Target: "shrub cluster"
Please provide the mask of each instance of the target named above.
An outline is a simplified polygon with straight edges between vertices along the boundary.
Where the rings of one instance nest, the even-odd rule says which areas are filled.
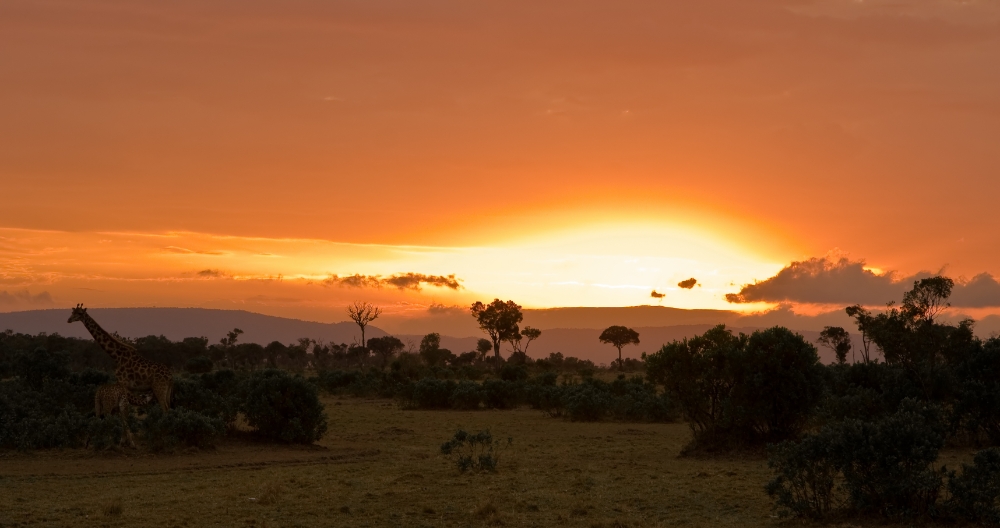
[[[692,448],[708,450],[728,449],[739,445],[756,445],[795,437],[802,429],[824,393],[824,369],[820,364],[816,349],[799,335],[783,327],[777,327],[736,336],[722,324],[700,336],[667,344],[658,352],[646,357],[648,380],[664,386],[667,394],[678,406],[695,433]]]
[[[252,373],[242,384],[244,400],[242,409],[249,425],[255,427],[260,435],[273,440],[292,443],[311,443],[320,439],[327,430],[326,416],[323,407],[318,398],[315,386],[298,376],[293,376],[282,370],[266,370]]]
[[[493,436],[489,430],[485,430],[474,433],[469,433],[463,430],[457,430],[452,439],[442,444],[440,450],[443,455],[450,456],[454,459],[456,465],[461,472],[465,472],[469,470],[491,472],[495,472],[500,462],[502,452],[512,445],[512,438],[508,437],[505,442]]]

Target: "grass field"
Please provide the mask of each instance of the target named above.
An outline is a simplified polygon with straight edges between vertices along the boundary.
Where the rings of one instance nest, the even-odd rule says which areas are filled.
[[[392,401],[324,398],[331,430],[315,447],[278,446],[245,440],[228,440],[212,450],[158,454],[128,450],[100,453],[81,450],[0,453],[0,526],[140,526],[173,527],[224,526],[255,527],[386,526],[773,526],[789,523],[775,518],[762,488],[770,475],[763,459],[730,459],[714,460],[677,458],[691,434],[686,424],[572,423],[531,410],[459,412],[402,410]],[[438,449],[459,428],[473,431],[488,428],[496,435],[513,438],[513,447],[506,451],[497,474],[461,474]],[[942,461],[951,466],[968,458],[968,453],[944,451]]]

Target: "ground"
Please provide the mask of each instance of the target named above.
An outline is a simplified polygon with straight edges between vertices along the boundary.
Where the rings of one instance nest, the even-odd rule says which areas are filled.
[[[405,410],[389,400],[324,398],[330,425],[327,435],[315,446],[299,447],[259,443],[244,439],[223,442],[215,449],[164,454],[128,450],[100,453],[77,450],[0,453],[0,526],[308,527],[331,526],[775,526],[789,523],[775,518],[763,487],[770,475],[762,458],[710,460],[677,457],[691,435],[685,424],[572,423],[531,410],[458,412]],[[489,428],[495,435],[513,438],[513,446],[504,453],[497,474],[461,474],[449,459],[440,454],[440,445],[460,428],[472,431]],[[968,453],[945,453],[943,457],[950,467]]]

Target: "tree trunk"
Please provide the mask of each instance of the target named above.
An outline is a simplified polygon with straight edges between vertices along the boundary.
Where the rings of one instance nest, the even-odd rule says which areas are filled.
[[[622,373],[624,371],[623,366],[623,362],[621,352],[621,347],[618,347],[619,357],[619,368]]]
[[[499,340],[494,342],[495,362],[495,369],[498,373],[500,369],[500,354],[499,352],[500,344]]]

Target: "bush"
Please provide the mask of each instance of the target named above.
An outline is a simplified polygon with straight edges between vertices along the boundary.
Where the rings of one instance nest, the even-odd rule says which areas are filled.
[[[776,327],[746,335],[735,336],[721,324],[700,336],[668,344],[655,354],[645,356],[648,379],[654,383],[662,384],[671,400],[677,404],[693,429],[695,446],[710,440],[714,443],[727,446],[760,444],[793,437],[799,433],[823,394],[823,371],[815,348],[800,336],[783,327]]]
[[[962,474],[956,476],[954,472],[950,473],[948,487],[951,497],[948,504],[955,515],[972,522],[995,525],[1000,524],[1000,449],[994,448],[977,452],[972,467],[964,464]]]
[[[457,467],[462,473],[469,470],[495,472],[499,466],[502,452],[512,445],[512,438],[508,437],[506,443],[494,438],[488,429],[474,433],[469,433],[463,430],[458,430],[452,439],[442,444],[440,449],[442,454],[453,457]]]
[[[457,384],[450,397],[449,401],[451,408],[461,410],[474,410],[479,408],[483,398],[483,392],[477,383],[469,381],[462,381]]]
[[[212,376],[198,376],[189,378],[175,378],[172,399],[172,406],[196,412],[209,418],[219,420],[229,428],[235,427],[236,418],[240,408],[240,400],[238,394],[234,388],[224,383],[219,383],[219,378]]]
[[[327,430],[326,415],[318,398],[316,388],[298,376],[294,377],[283,371],[277,370],[265,370],[251,374],[243,383],[242,390],[245,396],[242,409],[249,425],[256,428],[258,433],[265,438],[293,443],[311,443],[320,439]]]
[[[456,382],[449,380],[440,380],[433,378],[425,378],[413,384],[411,399],[415,407],[425,409],[446,409],[451,407],[451,397],[456,388]]]
[[[41,390],[34,390],[26,383],[20,380],[0,381],[0,447],[16,448],[21,450],[60,447],[76,447],[84,443],[88,426],[87,413],[93,411],[94,386],[71,382],[77,380],[43,379]]]
[[[841,500],[832,493],[835,474],[842,474],[842,489],[846,494],[846,501],[853,510],[889,518],[910,517],[932,513],[942,484],[943,471],[935,471],[931,467],[944,443],[945,428],[939,408],[907,399],[902,402],[897,412],[876,422],[849,420],[827,426],[815,435],[808,436],[798,443],[787,442],[771,448],[769,465],[777,476],[767,485],[767,491],[784,511],[803,516],[820,517]]]
[[[225,425],[223,421],[217,418],[206,416],[197,412],[180,407],[174,408],[165,414],[159,406],[153,406],[141,424],[141,429],[143,436],[152,450],[157,451],[178,447],[205,447],[210,446],[212,441],[225,433]]]
[[[519,403],[521,399],[521,388],[520,383],[495,379],[489,379],[484,381],[482,385],[483,397],[483,402],[486,408],[495,409],[510,409],[516,407]]]
[[[772,446],[769,450],[768,466],[778,475],[766,485],[766,491],[774,500],[781,516],[790,515],[818,519],[828,514],[836,505],[834,494],[834,482],[838,472],[836,464],[830,455],[830,449],[834,432],[828,428],[815,435],[808,436],[800,442],[786,442]]]
[[[213,367],[213,362],[209,357],[203,356],[198,356],[188,359],[184,366],[184,370],[190,373],[196,374],[207,373],[211,371]]]
[[[581,384],[568,386],[564,390],[563,402],[565,407],[567,416],[573,421],[599,421],[608,414],[612,401],[610,394],[590,380]]]
[[[500,378],[505,381],[513,382],[526,380],[529,378],[527,368],[524,364],[519,364],[507,363],[500,369]]]
[[[905,400],[895,414],[875,423],[849,420],[838,426],[838,435],[834,444],[834,458],[843,474],[851,505],[858,511],[877,513],[885,517],[909,517],[929,512],[936,501],[942,482],[942,475],[928,467],[936,460],[945,438],[945,428],[939,407],[921,404],[913,400]]]
[[[121,445],[124,439],[124,431],[120,417],[117,413],[103,418],[92,417],[87,421],[85,445],[96,450],[102,450],[115,447]],[[130,431],[135,435],[136,431],[140,431],[140,424],[134,415],[130,414],[127,418]]]

